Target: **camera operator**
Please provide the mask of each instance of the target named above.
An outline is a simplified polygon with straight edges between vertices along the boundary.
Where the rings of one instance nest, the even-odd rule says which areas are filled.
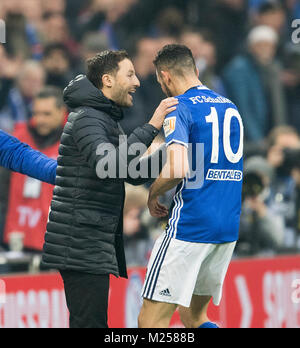
[[[247,256],[272,254],[276,253],[282,248],[284,236],[284,222],[281,216],[269,209],[266,203],[270,194],[270,186],[274,174],[272,168],[264,158],[259,156],[249,158],[245,163],[244,171],[243,202],[240,229],[240,239],[236,249],[236,256]]]
[[[299,249],[300,251],[300,149],[294,149],[286,153],[286,161],[289,166],[290,164],[291,171],[291,175],[295,183],[295,212],[294,217],[295,241],[295,245],[298,251]]]
[[[297,206],[299,199],[299,185],[297,173],[298,173],[300,165],[298,164],[300,155],[300,136],[295,128],[287,126],[283,126],[272,129],[268,139],[269,147],[267,155],[268,162],[273,169],[275,174],[270,187],[270,195],[267,204],[270,209],[277,214],[281,215],[284,219],[284,239],[285,251],[291,251],[289,252],[299,251],[300,249],[299,233],[296,231],[299,230],[297,219]]]

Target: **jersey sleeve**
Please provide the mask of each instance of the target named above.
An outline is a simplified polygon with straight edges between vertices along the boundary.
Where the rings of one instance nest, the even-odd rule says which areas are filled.
[[[57,161],[49,158],[43,154],[38,151],[34,150],[27,145],[21,142],[16,138],[0,130],[0,165],[8,169],[19,173],[24,174],[37,179],[54,185],[56,175]]]
[[[191,114],[187,107],[183,103],[179,103],[176,110],[168,115],[165,120],[163,125],[164,133],[166,141],[166,147],[174,143],[178,143],[188,147],[189,141],[190,132],[192,124],[192,119]]]

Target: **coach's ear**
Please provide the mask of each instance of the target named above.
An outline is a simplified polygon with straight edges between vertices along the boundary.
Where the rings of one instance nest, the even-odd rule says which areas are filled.
[[[112,88],[113,84],[113,79],[111,75],[109,74],[104,74],[102,77],[102,82],[104,87],[108,88]]]

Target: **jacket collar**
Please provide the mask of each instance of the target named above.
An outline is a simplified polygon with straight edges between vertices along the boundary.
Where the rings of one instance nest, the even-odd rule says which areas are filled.
[[[93,85],[85,75],[80,75],[73,79],[65,89],[63,94],[65,103],[69,108],[74,109],[80,107],[87,106],[107,113],[110,117],[116,121],[122,120],[124,116],[123,111],[120,107],[111,100],[105,97],[102,92]]]

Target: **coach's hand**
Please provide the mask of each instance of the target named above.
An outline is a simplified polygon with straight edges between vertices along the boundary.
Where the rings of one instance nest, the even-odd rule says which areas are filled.
[[[162,100],[162,101],[156,110],[153,116],[149,122],[149,124],[150,124],[159,130],[160,130],[162,126],[166,116],[173,111],[175,111],[178,104],[178,99],[172,97]]]
[[[149,195],[148,204],[148,206],[151,216],[158,218],[160,218],[164,217],[168,215],[168,209],[158,201],[158,197],[151,197],[151,195]]]

